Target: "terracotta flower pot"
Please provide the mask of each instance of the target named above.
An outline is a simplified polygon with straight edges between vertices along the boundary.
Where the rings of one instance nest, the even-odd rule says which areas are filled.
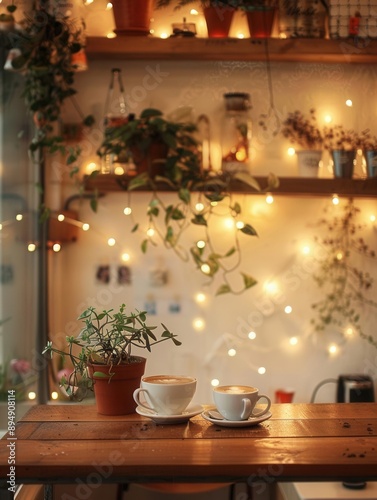
[[[140,385],[141,379],[145,370],[146,358],[135,356],[136,362],[124,365],[119,365],[111,367],[111,373],[115,374],[110,378],[95,375],[99,372],[107,376],[110,368],[109,366],[100,364],[88,365],[89,374],[94,382],[94,388],[97,410],[98,414],[109,415],[122,415],[134,413],[136,408],[136,404],[133,398],[133,393]]]
[[[249,30],[251,38],[270,38],[272,30],[275,17],[275,9],[272,8],[267,10],[261,10],[247,11],[246,13]]]
[[[208,33],[208,37],[215,38],[223,38],[228,37],[231,24],[235,10],[231,8],[221,7],[215,7],[212,6],[203,8],[203,13],[206,21]]]
[[[150,29],[150,20],[152,16],[154,4],[154,0],[112,0],[113,7],[113,11],[115,26],[114,32],[118,35],[141,36],[149,35]]]
[[[134,147],[131,148],[131,152],[133,157],[133,160],[136,166],[137,174],[147,172],[152,178],[157,175],[164,175],[165,171],[165,165],[169,147],[165,144],[158,141],[153,141],[149,148],[146,152],[142,151],[138,148]]]

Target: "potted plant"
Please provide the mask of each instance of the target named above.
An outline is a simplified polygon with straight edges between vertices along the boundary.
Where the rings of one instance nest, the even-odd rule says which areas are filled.
[[[373,177],[377,177],[377,137],[371,135],[369,130],[362,131],[360,142],[361,142],[360,146],[363,152],[366,164],[367,177],[371,178]]]
[[[331,154],[333,162],[333,171],[335,177],[339,177],[352,178],[358,148],[362,147],[362,138],[357,132],[351,129],[346,129],[341,125],[336,125],[332,127],[324,127],[324,146]]]
[[[113,6],[113,11],[115,26],[114,32],[118,35],[134,36],[148,35],[150,31],[150,21],[152,16],[155,0],[113,0],[112,4]]]
[[[315,109],[310,109],[308,118],[300,111],[290,112],[283,122],[281,132],[284,137],[288,139],[293,144],[298,145],[301,149],[296,151],[298,162],[299,171],[302,176],[309,177],[317,176],[319,165],[321,159],[324,146],[324,134],[318,126]]]
[[[197,142],[193,135],[196,130],[195,124],[171,121],[164,117],[160,110],[149,108],[142,111],[139,117],[131,113],[125,122],[121,122],[115,126],[110,126],[105,129],[104,138],[98,152],[99,156],[103,158],[109,155],[113,157],[114,161],[132,162],[136,167],[136,174],[147,172],[152,178],[158,175],[165,175],[171,178],[176,178],[177,172],[182,173],[186,167],[187,172],[198,172],[200,167],[197,152]]]
[[[251,37],[254,38],[267,38],[271,36],[277,8],[275,0],[240,0],[238,7],[245,13]]]
[[[201,7],[206,21],[208,33],[208,37],[215,38],[221,38],[228,37],[230,28],[233,18],[234,13],[240,2],[240,0],[200,0]],[[177,2],[176,8],[181,8],[193,2],[195,0],[178,0]],[[171,0],[157,0],[157,8],[165,7],[171,4]]]
[[[68,351],[54,347],[50,340],[42,353],[48,353],[52,357],[54,353],[69,359],[72,366],[72,371],[68,377],[63,376],[60,383],[65,389],[68,395],[75,399],[81,400],[86,394],[88,389],[94,389],[98,414],[116,415],[132,413],[136,407],[133,397],[134,390],[139,387],[141,378],[144,372],[146,362],[146,358],[134,355],[132,351],[133,346],[144,349],[150,352],[152,346],[170,339],[177,346],[181,345],[175,334],[171,333],[165,325],[161,324],[163,330],[159,338],[154,332],[157,326],[148,326],[146,322],[147,313],[143,311],[127,312],[125,304],[122,304],[116,313],[113,309],[97,312],[94,307],[88,307],[78,318],[84,325],[80,332],[77,336],[66,336]]]

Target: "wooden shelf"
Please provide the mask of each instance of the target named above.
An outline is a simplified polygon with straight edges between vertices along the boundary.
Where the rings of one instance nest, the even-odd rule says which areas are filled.
[[[301,178],[279,177],[280,187],[272,192],[277,195],[300,196],[324,196],[336,194],[340,196],[359,197],[377,197],[377,177],[363,180],[355,179],[333,178],[329,179],[309,178]],[[96,189],[101,193],[111,192],[125,190],[127,187],[128,176],[122,176],[101,174],[92,179],[87,178],[85,185],[86,190],[91,191]],[[241,183],[237,182],[232,187],[232,192],[255,195],[259,193]],[[267,181],[266,177],[255,177],[263,189],[267,185]],[[169,191],[165,184],[161,187],[161,191]],[[147,191],[149,188],[142,188],[138,191]]]
[[[314,39],[294,38],[280,39],[276,38],[262,39],[241,39],[231,38],[221,39],[199,38],[173,38],[163,39],[151,37],[127,37],[119,36],[112,39],[101,37],[88,37],[86,49],[89,59],[103,58],[110,59],[145,60],[169,60],[182,61],[189,60],[218,61],[222,60],[249,61],[265,61],[268,49],[268,56],[271,61],[290,62],[354,63],[377,63],[377,40],[348,39]]]

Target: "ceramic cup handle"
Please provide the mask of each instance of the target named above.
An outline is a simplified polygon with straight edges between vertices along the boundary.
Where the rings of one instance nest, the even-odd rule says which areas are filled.
[[[245,420],[248,419],[252,412],[252,407],[250,399],[246,398],[245,398],[242,400],[244,405],[243,407],[243,411],[241,415],[241,420]]]
[[[139,388],[135,390],[133,394],[134,401],[140,406],[150,411],[156,412],[157,411],[153,408],[149,406],[144,402],[140,401],[139,396],[141,392],[149,393],[148,392],[147,390],[142,388]]]
[[[252,416],[254,417],[258,417],[263,415],[267,413],[269,410],[271,405],[271,401],[269,397],[265,395],[259,395],[258,400],[256,401],[258,401],[262,398],[266,399],[267,403],[267,405],[264,409],[257,412],[252,412]]]

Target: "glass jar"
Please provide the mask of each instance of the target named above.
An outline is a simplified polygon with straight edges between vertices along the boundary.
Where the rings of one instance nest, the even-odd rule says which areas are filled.
[[[222,170],[224,173],[249,172],[249,165],[251,151],[252,123],[250,113],[251,108],[250,97],[249,93],[235,92],[224,94],[225,104],[225,113],[222,121],[221,134],[222,164]]]
[[[119,127],[128,123],[129,118],[124,91],[121,72],[120,68],[113,68],[111,71],[111,77],[105,105],[104,128],[104,132],[106,135],[106,129],[110,128]],[[110,152],[102,157],[101,173],[106,174],[115,173],[119,174],[126,173],[133,176],[135,169],[131,155],[128,150],[117,154]]]

